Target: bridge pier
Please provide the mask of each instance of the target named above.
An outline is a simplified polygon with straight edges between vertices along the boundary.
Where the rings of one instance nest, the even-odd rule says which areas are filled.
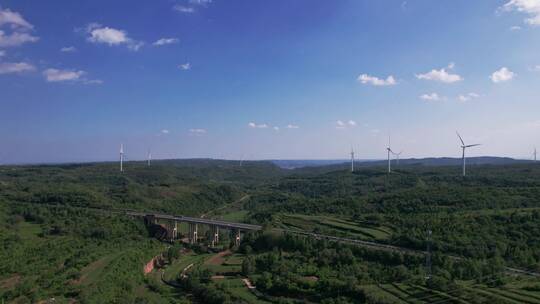
[[[235,246],[239,246],[241,242],[241,231],[240,229],[237,229],[233,230],[233,231],[235,239]]]
[[[173,240],[174,240],[178,238],[178,222],[176,221],[174,221],[173,236]]]
[[[195,223],[189,223],[189,241],[191,244],[195,244],[197,241],[197,235],[198,225]]]
[[[211,226],[211,230],[210,237],[212,238],[211,242],[211,246],[214,247],[219,243],[219,227],[215,225],[213,225]]]

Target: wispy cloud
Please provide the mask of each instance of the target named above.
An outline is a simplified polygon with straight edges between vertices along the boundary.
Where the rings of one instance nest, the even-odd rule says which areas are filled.
[[[191,68],[191,64],[188,62],[183,64],[178,65],[178,68],[182,70],[190,70]]]
[[[519,26],[511,26],[509,29],[512,31],[517,31],[521,30],[521,27]]]
[[[349,127],[354,127],[358,124],[353,120],[350,120],[346,122],[345,122],[341,120],[337,120],[336,123],[335,128],[338,129],[345,129]]]
[[[0,28],[4,28],[7,26],[12,33],[7,33],[3,30],[0,30],[0,47],[12,47],[19,46],[26,43],[31,42],[35,42],[39,40],[39,38],[29,33],[33,30],[33,25],[24,19],[20,13],[14,12],[9,9],[4,9],[0,8]]]
[[[153,43],[154,46],[162,46],[171,44],[175,44],[179,42],[179,39],[175,38],[161,38]]]
[[[447,67],[439,69],[440,70],[433,69],[427,73],[414,75],[419,79],[428,80],[440,82],[445,83],[452,83],[457,82],[463,80],[463,79],[460,75],[456,74],[449,73],[448,70],[452,70],[455,66],[454,63],[450,63]]]
[[[163,134],[168,134],[171,132],[167,129],[162,129],[160,132]]]
[[[212,0],[187,0],[189,1],[185,1],[184,0],[185,4],[177,4],[173,6],[173,10],[174,10],[181,13],[190,14],[196,12],[196,7],[206,8],[208,5],[212,3]]]
[[[105,26],[97,23],[92,23],[87,26],[86,30],[89,35],[87,39],[89,42],[101,44],[106,44],[110,46],[123,45],[127,46],[131,50],[136,51],[140,49],[144,44],[144,42],[134,40],[127,35],[129,34],[125,31]]]
[[[79,82],[84,84],[93,85],[98,85],[103,83],[103,81],[98,79],[87,79],[85,76],[87,72],[80,70],[58,69],[50,68],[43,71],[43,75],[47,82]]]
[[[288,129],[299,129],[299,126],[297,125],[291,124],[289,124],[285,127]]]
[[[423,94],[419,96],[419,98],[425,101],[439,101],[443,98],[436,93],[431,93],[429,94]]]
[[[499,83],[509,81],[513,79],[517,74],[516,74],[505,67],[502,67],[502,68],[492,73],[490,77],[493,83]]]
[[[260,124],[253,122],[249,122],[248,125],[248,127],[253,128],[268,128],[269,126],[265,123],[258,123]]]
[[[0,62],[0,74],[17,74],[32,71],[34,71],[36,68],[32,65],[28,63],[24,62]]]
[[[390,86],[395,85],[398,83],[392,75],[388,76],[386,79],[382,79],[374,76],[371,76],[367,74],[361,74],[357,79],[360,83],[369,85],[378,86]]]
[[[6,56],[7,52],[3,50],[0,50],[0,57],[2,57]]]
[[[62,52],[75,52],[78,50],[73,46],[69,46],[71,47],[63,47],[59,50]]]
[[[44,70],[43,74],[48,82],[54,82],[75,81],[80,80],[82,76],[86,74],[87,73],[81,70],[77,71],[73,70],[62,70],[51,68]]]
[[[465,102],[469,101],[473,99],[479,98],[480,96],[479,94],[472,92],[471,92],[467,94],[462,94],[458,96],[458,100],[461,102]]]
[[[183,13],[194,13],[195,11],[195,9],[193,7],[181,5],[175,5],[174,7],[173,5],[173,10]]]
[[[193,129],[189,129],[190,136],[191,135],[195,135],[199,136],[203,135],[207,133],[207,130],[202,128],[191,128]]]
[[[506,3],[500,8],[504,11],[514,11],[527,14],[531,17],[524,20],[528,25],[539,26],[540,24],[540,0],[511,0]]]

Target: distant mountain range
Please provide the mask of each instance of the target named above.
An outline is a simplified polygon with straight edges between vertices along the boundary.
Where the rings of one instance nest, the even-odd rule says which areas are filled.
[[[282,168],[289,169],[308,167],[314,167],[344,164],[349,164],[351,160],[341,159],[336,159],[334,160],[269,160],[274,164]],[[409,166],[413,165],[424,166],[454,166],[461,165],[461,158],[455,158],[444,157],[440,158],[420,158],[400,159],[399,164]],[[507,157],[499,157],[484,156],[480,157],[473,157],[467,158],[467,165],[503,165],[524,163],[531,162],[531,160],[520,160]],[[384,166],[387,164],[387,160],[355,160],[355,166],[359,166],[363,167],[368,166]],[[396,165],[396,160],[392,160],[392,164]]]

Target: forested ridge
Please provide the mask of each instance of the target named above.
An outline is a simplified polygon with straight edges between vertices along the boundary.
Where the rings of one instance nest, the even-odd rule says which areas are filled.
[[[454,289],[471,303],[497,302],[497,296],[477,296],[468,290],[475,284],[491,292],[490,287],[518,288],[516,293],[535,293],[540,287],[534,279],[516,285],[514,277],[506,275],[505,266],[540,272],[540,166],[533,163],[471,166],[469,176],[463,178],[458,167],[399,166],[392,174],[387,174],[384,167],[365,167],[353,172],[339,166],[281,169],[270,163],[202,160],[156,161],[150,168],[142,162],[127,162],[125,173],[120,173],[115,163],[0,167],[0,257],[5,263],[0,264],[0,298],[17,303],[35,302],[53,297],[58,301],[146,303],[190,302],[198,297],[204,302],[251,302],[250,297],[226,280],[221,283],[210,278],[221,268],[195,268],[188,281],[178,280],[183,287],[175,293],[159,286],[159,282],[142,273],[142,266],[155,256],[168,251],[181,261],[183,257],[167,250],[167,244],[154,239],[141,220],[107,212],[112,209],[125,209],[193,216],[203,215],[264,225],[264,231],[257,234],[247,234],[239,248],[233,248],[239,269],[226,271],[250,279],[257,288],[259,300],[269,302],[394,303],[400,288],[428,289],[454,296]],[[272,228],[319,233],[425,251],[431,230],[432,278],[428,281],[425,257],[396,252],[387,252],[277,232]],[[185,247],[196,254],[185,259],[203,258],[207,249]]]

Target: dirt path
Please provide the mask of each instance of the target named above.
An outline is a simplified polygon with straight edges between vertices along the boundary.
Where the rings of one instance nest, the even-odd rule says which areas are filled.
[[[219,265],[223,264],[224,260],[224,257],[231,255],[233,253],[229,250],[227,250],[218,253],[210,258],[204,262],[204,265]]]
[[[220,207],[209,211],[200,216],[200,218],[205,218],[209,215],[213,213],[224,209],[231,206],[239,203],[242,202],[250,197],[250,195],[246,194],[238,200],[224,205]]]

